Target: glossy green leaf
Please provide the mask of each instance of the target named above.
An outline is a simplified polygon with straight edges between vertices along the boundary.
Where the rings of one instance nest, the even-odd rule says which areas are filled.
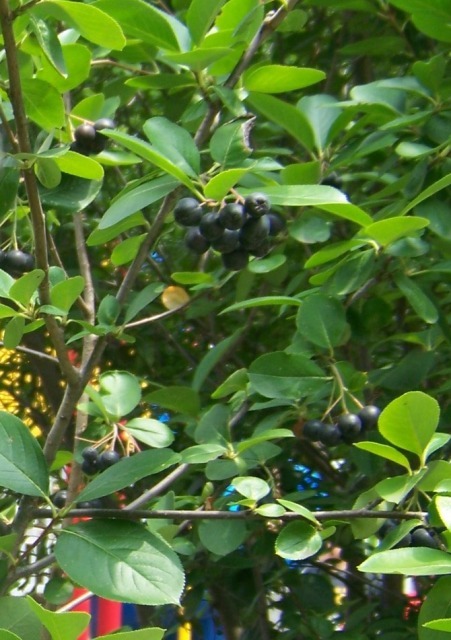
[[[411,467],[409,461],[406,456],[396,449],[388,445],[375,442],[366,441],[354,443],[354,446],[358,448],[396,463],[410,471]]]
[[[250,120],[239,120],[234,122],[223,125],[215,131],[210,141],[210,152],[214,160],[225,168],[232,167],[240,167],[251,152],[249,144]]]
[[[285,525],[277,537],[275,548],[276,554],[284,558],[292,560],[303,560],[316,554],[322,547],[322,539],[316,528],[307,522],[297,521]]]
[[[169,160],[179,167],[188,175],[195,177],[200,171],[200,153],[192,137],[186,129],[177,125],[166,118],[162,117],[155,117],[147,120],[143,126],[143,130],[148,139],[154,146],[158,150]]]
[[[265,497],[270,491],[270,487],[268,483],[262,479],[254,476],[243,476],[241,477],[237,477],[232,480],[231,485],[241,495],[254,501],[258,501]]]
[[[164,423],[152,418],[134,418],[126,423],[126,431],[131,434],[135,439],[151,447],[158,448],[163,448],[171,445],[174,439],[174,435],[171,429]]]
[[[0,438],[2,445],[0,452],[0,486],[5,487],[19,494],[41,497],[47,494],[49,480],[47,466],[41,449],[36,440],[31,434],[29,430],[19,418],[7,412],[0,411]]]
[[[195,43],[199,44],[202,40],[213,24],[215,18],[220,11],[226,0],[211,0],[207,3],[203,0],[193,0],[190,4],[187,12],[186,21],[192,37]]]
[[[246,101],[250,106],[263,116],[278,125],[308,150],[312,150],[314,146],[314,135],[310,125],[306,117],[294,106],[271,95],[255,93],[251,93],[248,97]]]
[[[36,175],[40,183],[48,189],[53,189],[61,182],[61,172],[55,160],[50,158],[38,158],[34,166]]]
[[[215,62],[230,55],[230,49],[222,47],[208,47],[204,48],[200,48],[181,53],[167,53],[163,58],[169,62],[188,67],[192,72],[199,72],[213,64]]]
[[[40,188],[40,195],[43,204],[50,208],[54,208],[59,211],[70,213],[81,211],[87,207],[95,198],[99,192],[102,185],[101,181],[86,180],[75,176],[67,175],[63,175],[60,184],[54,189],[50,189]]]
[[[0,628],[0,639],[3,640],[22,640],[19,636],[12,632],[2,628]]]
[[[239,328],[232,334],[222,340],[209,350],[197,366],[193,376],[192,387],[196,392],[200,391],[205,380],[223,356],[233,348],[240,338],[242,332],[242,328]]]
[[[48,23],[44,20],[36,17],[31,14],[30,17],[30,26],[32,31],[36,37],[37,41],[49,63],[56,70],[59,75],[63,77],[68,74],[64,58],[61,44],[55,31],[49,27]]]
[[[264,192],[268,197],[272,204],[297,207],[300,206],[316,206],[332,204],[344,204],[348,203],[346,195],[340,191],[332,187],[320,185],[285,185],[281,186],[273,186],[265,187]],[[239,189],[240,194],[244,196],[249,195],[256,190],[244,189]]]
[[[48,62],[44,58],[42,65],[37,74],[37,78],[48,83],[62,93],[69,91],[75,88],[85,81],[89,76],[91,65],[91,54],[87,46],[76,43],[64,45],[62,50],[66,72],[63,76]]]
[[[120,632],[115,632],[111,634],[101,635],[102,640],[162,640],[166,630],[156,627],[151,628],[142,628],[137,630]]]
[[[322,152],[327,144],[329,131],[342,110],[334,106],[338,102],[334,97],[324,94],[310,96],[305,96],[298,102],[297,107],[307,118],[314,134],[315,146],[318,151]]]
[[[50,294],[51,303],[56,307],[68,312],[77,299],[83,292],[85,284],[84,278],[81,276],[74,276],[54,285],[51,289]]]
[[[311,268],[323,265],[345,254],[363,246],[364,242],[356,240],[348,240],[346,241],[341,241],[336,243],[332,243],[313,254],[305,263],[305,268]]]
[[[436,496],[434,504],[441,521],[446,528],[451,531],[451,496]]]
[[[178,181],[168,176],[164,176],[138,185],[137,187],[127,189],[118,195],[110,206],[106,211],[99,222],[98,229],[106,229],[131,216],[138,211],[161,199],[173,190],[178,186]]]
[[[171,279],[175,282],[179,284],[187,285],[208,284],[212,284],[215,282],[214,278],[212,274],[203,272],[195,271],[188,272],[175,272],[171,274]]]
[[[315,524],[319,524],[318,520],[317,520],[312,512],[304,506],[289,500],[278,498],[277,501],[286,509],[302,516],[306,519]]]
[[[107,410],[110,414],[118,419],[128,414],[137,406],[141,399],[141,388],[138,379],[133,375],[126,371],[110,371],[101,375],[99,379],[100,389],[103,394],[102,400]]]
[[[158,282],[154,282],[149,284],[139,292],[132,296],[125,312],[124,324],[127,324],[157,298],[161,295],[163,288],[163,284]]]
[[[246,169],[236,168],[223,171],[212,178],[211,178],[204,188],[204,194],[206,198],[221,201],[237,183],[250,169]]]
[[[101,244],[105,244],[116,238],[129,229],[147,226],[145,218],[141,212],[137,212],[137,213],[130,215],[105,229],[95,229],[88,237],[86,241],[87,246],[97,246]]]
[[[247,370],[244,368],[235,371],[221,384],[217,388],[210,396],[214,399],[219,399],[246,388],[248,381],[248,377]]]
[[[278,518],[283,515],[286,511],[282,506],[272,503],[266,503],[261,505],[254,509],[254,512],[264,517],[271,518]]]
[[[26,273],[16,280],[9,290],[9,297],[13,300],[26,307],[30,303],[31,299],[44,279],[44,272],[40,269],[34,269],[33,271]]]
[[[9,632],[12,637],[5,636],[5,640],[12,640],[18,638],[21,640],[35,640],[41,636],[42,626],[39,620],[30,608],[26,598],[14,596],[5,596],[0,598],[0,628],[3,633]]]
[[[90,618],[90,614],[81,611],[67,612],[59,613],[45,609],[31,597],[27,595],[27,601],[31,610],[46,628],[51,636],[52,640],[76,640],[89,624]]]
[[[52,131],[56,127],[62,127],[65,123],[65,110],[63,100],[59,91],[46,82],[34,78],[22,79],[22,88],[26,112],[29,118],[38,125],[47,131]]]
[[[395,275],[394,281],[409,302],[413,309],[419,317],[423,319],[426,323],[433,324],[437,321],[439,316],[437,307],[428,296],[412,279],[401,273]]]
[[[448,574],[451,570],[451,555],[443,551],[424,547],[403,548],[384,551],[372,555],[357,567],[360,571],[364,572],[388,574],[398,574],[415,576]]]
[[[394,477],[385,478],[376,484],[374,488],[380,497],[389,502],[394,504],[398,504],[403,501],[406,497],[416,486],[424,473],[424,469],[422,472],[412,476],[407,474]]]
[[[71,579],[98,595],[108,599],[147,605],[178,604],[184,585],[183,571],[177,556],[161,538],[154,535],[144,526],[138,523],[115,520],[94,520],[87,522],[81,522],[63,529],[58,538],[55,548],[55,553],[58,563]],[[82,556],[84,562],[79,561]]]
[[[102,167],[95,159],[84,156],[72,151],[68,151],[66,154],[56,157],[54,161],[62,172],[75,176],[89,180],[99,181],[103,179],[104,171]]]
[[[91,481],[81,492],[77,497],[79,501],[89,501],[115,492],[144,478],[161,472],[179,462],[180,458],[179,454],[167,449],[153,449],[136,453],[130,457],[124,457],[117,463],[113,466],[106,469]]]
[[[257,274],[262,274],[269,273],[277,269],[286,263],[286,256],[282,254],[274,254],[261,259],[251,261],[248,266],[249,272]]]
[[[262,306],[280,306],[284,305],[295,306],[300,306],[303,301],[287,296],[266,296],[262,297],[249,299],[230,305],[220,312],[221,314],[244,309]]]
[[[338,299],[327,297],[319,293],[308,296],[303,302],[297,314],[296,322],[299,333],[308,341],[318,346],[332,350],[336,346],[342,344],[345,338],[348,327],[345,311],[343,306]]]
[[[4,329],[3,338],[3,344],[5,348],[10,349],[15,349],[20,343],[22,339],[24,333],[25,327],[25,321],[24,317],[20,316],[16,316],[11,319],[7,324]]]
[[[188,464],[204,464],[221,456],[227,451],[227,448],[221,445],[213,443],[205,444],[196,445],[186,448],[181,454],[181,461]]]
[[[440,414],[440,408],[438,402],[430,396],[420,391],[413,391],[406,393],[392,401],[382,412],[378,421],[378,428],[380,432],[388,441],[396,446],[421,456],[437,427]]]
[[[167,13],[141,0],[127,0],[126,4],[121,0],[98,0],[94,5],[113,17],[121,26],[125,34],[149,44],[171,50],[180,50],[180,45],[178,35],[181,31],[186,31],[182,24],[178,22]]]
[[[175,412],[192,416],[198,415],[200,408],[200,400],[198,392],[188,387],[174,385],[156,390],[146,395],[146,401],[152,404],[155,404],[163,408],[171,410]]]
[[[426,218],[416,217],[402,217],[400,216],[374,222],[360,231],[359,236],[363,237],[367,237],[373,240],[382,246],[386,246],[395,241],[408,236],[428,226],[429,222]]]
[[[0,216],[3,216],[13,207],[17,194],[19,183],[20,172],[18,167],[9,163],[12,161],[4,161],[0,175]]]
[[[409,211],[425,200],[429,198],[437,193],[442,190],[448,187],[451,183],[451,173],[441,178],[425,189],[415,198],[402,210],[401,215],[405,215]]]
[[[284,65],[256,65],[251,67],[244,72],[243,77],[244,87],[249,91],[263,93],[282,93],[306,87],[319,82],[326,77],[324,72],[314,69]]]
[[[183,184],[190,190],[194,190],[194,186],[186,173],[176,165],[165,157],[165,155],[160,152],[148,143],[128,134],[116,131],[105,130],[104,134],[145,160],[158,167],[175,178]]]
[[[245,540],[247,533],[246,524],[240,520],[229,520],[207,521],[200,522],[198,529],[199,538],[203,546],[209,551],[220,556],[224,556],[230,553],[239,547]]]
[[[235,445],[236,452],[241,453],[253,447],[258,444],[272,440],[277,440],[288,437],[291,438],[295,436],[292,431],[288,429],[278,428],[259,431],[250,437],[243,440]]]
[[[141,246],[146,237],[146,234],[142,234],[137,236],[133,236],[124,240],[115,246],[111,254],[110,258],[113,265],[118,266],[128,264],[134,260],[138,253]]]
[[[97,6],[76,3],[65,0],[44,0],[32,8],[32,13],[37,16],[47,19],[51,16],[66,23],[78,31],[83,37],[92,42],[108,49],[114,49],[119,50],[123,48],[126,42],[121,28],[118,23],[112,16],[110,12],[101,11]]]
[[[442,619],[438,619],[428,622],[424,625],[427,629],[431,629],[436,631],[440,631],[448,633],[451,633],[451,618],[444,618]]]
[[[437,630],[441,625],[436,626],[436,621],[451,617],[449,592],[451,587],[451,576],[444,576],[437,579],[430,590],[428,590],[428,596],[423,603],[420,610],[418,618],[418,636],[419,640],[449,640],[449,636],[444,628]]]

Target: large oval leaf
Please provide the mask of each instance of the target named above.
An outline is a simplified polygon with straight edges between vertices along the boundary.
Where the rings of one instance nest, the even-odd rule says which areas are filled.
[[[374,554],[358,566],[359,570],[365,572],[389,574],[398,574],[414,576],[448,574],[451,572],[451,555],[443,551],[424,547],[408,548],[393,549]]]
[[[184,585],[184,575],[178,556],[163,540],[153,534],[141,524],[117,520],[95,520],[86,522],[80,522],[63,530],[55,546],[55,555],[60,566],[72,580],[96,594],[102,597],[119,601],[147,605],[178,604]]]
[[[293,560],[302,560],[312,556],[319,551],[322,545],[322,539],[316,528],[310,524],[305,522],[292,522],[285,526],[278,535],[276,542],[276,554],[282,557]]]

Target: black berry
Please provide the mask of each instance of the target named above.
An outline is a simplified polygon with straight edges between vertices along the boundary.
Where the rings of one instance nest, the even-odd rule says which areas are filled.
[[[99,452],[98,451],[95,447],[90,446],[85,448],[84,448],[81,453],[83,460],[85,460],[89,462],[96,462],[99,456]]]
[[[259,218],[270,211],[270,202],[266,195],[261,193],[255,193],[246,197],[244,205],[245,210],[251,217],[255,218]]]
[[[191,227],[187,232],[185,236],[185,243],[188,248],[194,252],[198,254],[202,254],[206,252],[210,247],[210,243],[200,232],[199,227]]]
[[[218,239],[212,242],[212,248],[222,253],[228,253],[238,248],[239,240],[239,233],[237,230],[233,231],[234,230],[225,229],[221,237]]]
[[[351,443],[355,441],[358,437],[362,429],[362,424],[360,419],[358,415],[350,413],[344,414],[338,417],[337,421],[337,425],[340,432],[343,440],[347,443]]]
[[[189,227],[198,225],[202,217],[202,210],[197,200],[190,197],[180,199],[174,209],[174,218],[178,224]]]
[[[87,124],[89,123],[85,123],[78,126],[74,131],[74,138],[76,142],[83,147],[90,148],[93,144],[95,140],[96,136],[96,130],[93,125]]]
[[[240,231],[240,243],[243,248],[248,250],[255,249],[261,245],[269,235],[269,221],[266,215],[256,219],[251,219],[247,220]]]
[[[87,475],[92,476],[90,475],[94,475],[100,471],[99,465],[97,460],[92,461],[84,459],[81,466],[81,470]]]
[[[6,252],[4,256],[3,263],[3,267],[6,271],[10,271],[19,273],[23,273],[31,271],[34,267],[35,264],[34,257],[31,255],[18,249],[14,249]]]
[[[286,228],[286,221],[282,216],[275,212],[269,212],[267,215],[269,222],[269,236],[275,236],[277,235]]]
[[[205,238],[207,240],[211,242],[219,239],[223,235],[224,231],[223,227],[219,221],[218,214],[213,212],[203,214],[199,224],[199,229],[201,233]]]
[[[341,432],[336,424],[324,424],[318,435],[319,441],[328,446],[333,446],[337,444],[341,441]]]
[[[258,258],[261,258],[267,255],[271,249],[271,243],[269,238],[267,238],[262,241],[262,243],[255,247],[249,249],[249,253],[254,256]]]
[[[223,254],[222,259],[224,267],[233,271],[238,271],[245,268],[249,261],[249,253],[243,249],[237,249],[231,252]]]
[[[378,420],[381,410],[377,406],[371,405],[366,405],[357,413],[361,421],[363,430],[369,429],[375,427],[377,424]]]
[[[119,453],[113,450],[106,450],[101,453],[98,460],[98,465],[101,470],[107,469],[115,464],[119,461],[121,457]]]
[[[243,206],[239,204],[235,203],[231,203],[224,206],[219,212],[218,217],[221,224],[224,228],[231,230],[235,230],[240,229],[243,225],[246,219],[246,215]]]
[[[51,495],[51,500],[54,505],[58,508],[62,508],[65,506],[67,499],[67,491],[65,490],[58,490],[52,497]]]
[[[94,128],[96,132],[99,132],[104,129],[114,129],[116,126],[115,122],[112,119],[108,118],[101,118],[94,123]]]
[[[315,419],[306,421],[303,428],[303,436],[311,440],[315,441],[319,440],[320,433],[326,425],[322,421]]]
[[[430,532],[429,530],[424,527],[418,527],[411,532],[411,546],[420,547],[438,548],[438,544],[436,539]]]

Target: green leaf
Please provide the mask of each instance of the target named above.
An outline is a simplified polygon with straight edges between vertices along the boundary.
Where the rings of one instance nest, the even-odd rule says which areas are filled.
[[[164,117],[155,117],[147,120],[143,126],[143,130],[148,139],[154,146],[158,150],[169,160],[179,167],[188,175],[195,177],[200,171],[200,153],[193,139],[188,131]]]
[[[53,208],[59,211],[72,213],[81,211],[87,207],[95,198],[99,192],[102,185],[101,181],[84,180],[75,176],[67,175],[63,175],[60,184],[54,189],[48,190],[43,187],[40,188],[40,194],[42,202],[46,207]]]
[[[170,63],[173,63],[187,67],[194,72],[199,72],[213,64],[215,62],[230,55],[230,49],[223,47],[204,47],[181,53],[168,53],[164,55],[164,59]]]
[[[336,98],[325,94],[311,96],[305,96],[298,102],[297,107],[305,116],[308,120],[313,132],[315,141],[315,147],[321,153],[327,145],[328,140],[328,136],[332,126],[342,111],[335,106],[337,102]]]
[[[196,44],[200,43],[212,25],[216,16],[217,16],[226,0],[210,0],[206,4],[205,0],[192,0],[189,6],[186,16],[186,22],[192,37]]]
[[[429,629],[451,633],[451,618],[444,618],[442,619],[438,619],[425,623],[425,627]]]
[[[443,524],[447,529],[451,531],[451,496],[436,496],[434,501],[437,512]]]
[[[251,273],[262,274],[269,273],[277,269],[285,263],[287,259],[284,254],[274,254],[264,258],[260,259],[251,261],[248,268]]]
[[[448,174],[441,178],[425,189],[417,196],[402,210],[400,215],[404,215],[413,208],[428,198],[449,186],[451,183],[451,174]]]
[[[65,0],[44,0],[38,4],[34,6],[31,10],[34,15],[47,19],[51,16],[66,23],[75,29],[86,39],[105,48],[110,49],[121,50],[125,46],[126,41],[121,28],[117,21],[107,12],[102,11],[96,6],[76,3]]]
[[[389,502],[395,504],[399,504],[413,490],[420,480],[425,471],[423,470],[412,477],[412,475],[404,475],[386,478],[376,484],[374,488],[380,497]]]
[[[35,640],[41,637],[42,626],[39,620],[31,610],[25,597],[9,596],[0,597],[0,628],[12,634],[11,637],[5,636],[5,640],[12,640],[18,638],[21,640]]]
[[[338,299],[326,297],[322,294],[314,294],[307,297],[303,302],[297,314],[296,323],[300,334],[308,341],[318,346],[332,350],[336,346],[342,344],[346,335],[348,328],[345,311]]]
[[[410,236],[415,232],[424,228],[429,225],[429,219],[418,217],[403,217],[399,216],[374,222],[360,231],[358,237],[370,238],[382,246],[386,246],[395,241],[401,238]]]
[[[132,411],[137,406],[141,399],[141,388],[138,380],[134,375],[126,371],[112,371],[104,373],[100,376],[99,381],[101,392],[104,394],[102,398],[104,405],[109,413],[119,419]]]
[[[396,273],[394,280],[396,284],[402,292],[409,302],[413,309],[419,317],[423,319],[426,323],[433,324],[437,322],[439,316],[437,307],[418,285],[410,278],[401,273]]]
[[[162,471],[179,462],[180,458],[179,454],[167,449],[156,449],[139,452],[130,457],[124,457],[115,465],[105,470],[92,480],[81,492],[76,498],[80,501],[89,501],[115,492],[144,478]]]
[[[72,306],[83,292],[85,284],[84,278],[81,276],[74,276],[54,285],[50,291],[50,298],[52,305],[68,313]]]
[[[142,525],[137,523],[115,520],[95,520],[86,522],[81,522],[63,529],[59,536],[54,550],[58,563],[62,569],[72,580],[96,594],[107,599],[146,605],[178,604],[184,585],[183,571],[177,556],[168,545]]]
[[[97,312],[97,318],[99,325],[111,326],[115,324],[120,313],[120,305],[116,297],[108,293],[101,301],[98,307]]]
[[[254,361],[249,368],[249,379],[253,390],[265,397],[270,398],[300,399],[325,386],[327,380],[322,369],[309,359],[301,355],[282,352],[273,352],[261,356]]]
[[[63,100],[61,94],[56,89],[46,82],[33,78],[24,78],[22,81],[22,89],[25,108],[28,117],[46,131],[53,131],[55,127],[63,127],[65,123],[65,112]],[[46,2],[41,3],[46,5]]]
[[[163,285],[158,282],[154,282],[148,285],[133,297],[126,310],[124,321],[124,324],[127,324],[160,295],[163,289]]]
[[[247,369],[243,368],[235,371],[221,384],[217,388],[211,395],[212,398],[216,400],[227,396],[238,391],[244,391],[246,387],[248,382],[248,378]]]
[[[397,398],[384,408],[378,420],[378,428],[381,434],[390,442],[396,446],[421,456],[437,428],[440,414],[440,408],[438,402],[430,396],[420,391],[411,391]]]
[[[42,66],[36,74],[37,78],[48,83],[62,93],[72,90],[84,82],[89,76],[91,65],[91,54],[87,46],[75,42],[70,44],[65,44],[62,51],[67,72],[63,76],[49,63],[45,59],[41,61]]]
[[[216,129],[210,141],[210,152],[213,160],[225,168],[232,167],[239,167],[252,151],[249,144],[250,121],[241,119],[234,122],[223,125]]]
[[[450,609],[450,600],[449,595],[451,587],[451,576],[444,576],[436,580],[431,589],[428,590],[428,596],[424,601],[421,607],[418,618],[418,640],[449,640],[449,636],[444,629],[438,630],[435,623],[441,619],[449,618],[451,614]]]
[[[0,639],[3,640],[21,640],[21,638],[15,634],[10,631],[0,628]]]
[[[49,479],[47,467],[42,451],[37,442],[28,429],[18,417],[0,410],[0,440],[2,444],[0,451],[0,486],[5,487],[19,494],[40,497],[47,495]]]
[[[304,518],[317,525],[319,525],[319,521],[315,518],[313,513],[308,509],[302,505],[300,505],[292,501],[284,499],[277,499],[277,502],[281,504],[287,510],[298,514],[304,517]]]
[[[272,204],[297,207],[300,206],[314,206],[318,207],[329,204],[349,204],[346,195],[337,189],[329,186],[319,185],[282,185],[278,186],[269,186],[264,188],[264,192],[268,197]],[[254,192],[256,189],[239,189],[240,195],[247,196]]]
[[[211,349],[207,353],[202,359],[196,368],[193,378],[192,387],[196,392],[200,390],[207,377],[224,355],[229,352],[240,338],[242,332],[242,328],[238,328],[234,333],[220,341]]]
[[[111,634],[102,635],[99,639],[104,640],[162,640],[166,630],[156,627],[151,628],[142,628],[137,630],[121,632],[115,632]]]
[[[249,91],[264,93],[282,93],[306,87],[319,82],[327,76],[324,72],[314,69],[300,67],[272,64],[274,65],[255,65],[246,70],[243,76],[243,83],[245,88]]]
[[[26,273],[16,280],[9,290],[9,297],[13,300],[19,303],[25,307],[30,303],[31,299],[37,290],[44,278],[44,272],[38,268],[33,271]]]
[[[5,160],[2,165],[2,169],[0,173],[0,216],[3,217],[14,205],[16,199],[19,183],[20,173],[19,168],[15,165],[12,166],[8,163],[12,161]]]
[[[285,525],[278,535],[276,541],[275,548],[276,554],[284,558],[292,560],[303,560],[312,556],[318,552],[322,546],[322,539],[316,528],[310,524],[301,521],[297,521]]]
[[[271,429],[260,431],[248,438],[237,443],[235,448],[238,453],[241,453],[246,450],[253,447],[257,444],[268,441],[274,439],[279,439],[289,437],[295,437],[292,431],[288,429],[277,428],[275,429]]]
[[[67,612],[59,613],[51,611],[45,609],[31,597],[27,595],[27,601],[30,608],[36,616],[46,628],[51,636],[52,640],[76,640],[89,624],[90,618],[90,614],[81,611],[75,612]]]
[[[4,330],[3,337],[3,346],[8,349],[15,349],[20,343],[22,339],[23,335],[25,331],[25,320],[23,316],[16,316],[11,319],[7,324]]]
[[[171,429],[165,424],[156,419],[148,418],[134,418],[126,423],[126,429],[131,435],[139,441],[151,447],[158,448],[162,448],[170,446],[174,439],[174,435]]]
[[[136,213],[131,215],[111,226],[106,229],[95,229],[88,237],[86,241],[87,246],[97,246],[101,244],[105,244],[116,238],[129,229],[136,228],[140,226],[146,227],[146,220],[141,212]]]
[[[215,281],[213,276],[209,273],[202,272],[196,271],[191,272],[175,272],[170,275],[173,281],[179,284],[189,285],[206,284],[213,284]]]
[[[241,477],[237,477],[232,480],[231,485],[237,492],[247,498],[257,502],[266,496],[270,491],[270,487],[267,482],[260,478],[252,476],[243,476]]]
[[[224,171],[211,178],[204,188],[204,194],[206,198],[221,201],[244,175],[250,170],[248,169],[235,168]]]
[[[286,512],[284,508],[280,505],[275,504],[271,503],[267,503],[261,505],[254,509],[254,512],[264,517],[273,518],[278,518]]]
[[[260,113],[264,117],[278,125],[309,151],[313,150],[314,144],[314,135],[310,125],[306,117],[296,108],[290,104],[279,99],[271,95],[251,93],[246,100],[250,107]]]
[[[247,534],[247,528],[242,520],[231,520],[203,521],[199,524],[198,533],[202,545],[209,551],[217,555],[222,556],[229,554],[240,546],[246,538]]]
[[[155,404],[163,408],[194,417],[198,415],[200,411],[200,399],[197,391],[188,387],[174,385],[159,389],[146,395],[146,401],[152,404]]]
[[[127,0],[126,4],[121,0],[98,0],[94,5],[104,11],[118,22],[126,35],[136,38],[159,48],[174,50],[181,50],[176,31],[184,30],[183,25],[164,12],[142,0]]]
[[[196,191],[191,181],[186,173],[176,165],[165,157],[165,155],[161,153],[150,144],[126,133],[115,131],[105,130],[104,134],[137,155],[158,167],[175,178],[196,194]]]
[[[409,461],[406,456],[396,449],[390,446],[385,444],[367,441],[369,442],[360,442],[354,443],[354,446],[358,448],[396,463],[410,471],[411,467]]]
[[[292,297],[284,296],[263,296],[265,297],[252,298],[230,305],[220,312],[220,315],[226,313],[233,311],[262,306],[280,306],[284,305],[295,306],[301,306],[302,301]]]
[[[319,266],[336,259],[344,254],[352,251],[361,247],[365,243],[355,240],[349,240],[330,244],[323,249],[321,249],[312,255],[305,263],[305,268],[311,268]]]
[[[99,181],[103,179],[104,175],[104,171],[101,165],[95,160],[72,151],[69,151],[61,156],[56,157],[54,161],[62,172],[85,179]]]
[[[37,18],[31,14],[30,17],[30,26],[44,54],[48,61],[61,76],[67,75],[67,72],[61,45],[56,33],[44,20]]]
[[[21,315],[16,311],[9,306],[0,303],[0,319],[7,318],[15,317]]]
[[[55,160],[50,158],[37,158],[36,162],[34,166],[36,175],[40,183],[48,189],[53,189],[61,182],[61,172]]]
[[[422,547],[414,548],[401,548],[384,551],[372,555],[357,567],[360,571],[364,572],[388,574],[398,574],[415,576],[448,574],[451,570],[451,558],[450,554],[439,550]]]
[[[183,450],[181,454],[181,459],[183,463],[192,464],[204,464],[221,456],[227,451],[227,447],[214,443],[206,444],[195,445]]]
[[[115,246],[111,254],[111,261],[114,266],[120,266],[132,262],[137,255],[142,244],[146,237],[146,233],[141,235],[133,236],[124,240]]]
[[[134,188],[128,188],[118,195],[99,221],[98,229],[106,229],[129,217],[153,203],[161,199],[176,188],[179,182],[168,176],[164,176],[141,184]]]

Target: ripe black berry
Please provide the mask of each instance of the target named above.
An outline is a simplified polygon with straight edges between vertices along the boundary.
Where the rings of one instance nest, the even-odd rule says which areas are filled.
[[[92,461],[84,459],[81,465],[81,468],[82,472],[89,476],[94,475],[100,471],[100,470],[97,459]]]
[[[0,268],[2,268],[5,261],[6,253],[6,252],[0,249]]]
[[[438,548],[438,543],[434,536],[431,534],[429,530],[424,527],[418,527],[411,532],[411,546],[420,547],[418,546],[425,547],[434,548]]]
[[[187,247],[194,252],[198,254],[202,254],[206,252],[210,247],[210,243],[200,232],[199,227],[191,227],[187,232],[184,240]]]
[[[119,453],[113,450],[104,450],[100,455],[98,461],[98,465],[101,470],[107,469],[108,467],[112,466],[118,462],[121,457]]]
[[[286,225],[285,219],[279,214],[275,212],[268,212],[267,216],[269,220],[269,236],[275,236],[285,229]]]
[[[303,436],[311,440],[315,441],[319,440],[319,435],[326,425],[322,421],[315,419],[306,421],[303,428]]]
[[[222,259],[224,267],[233,271],[238,271],[245,268],[249,261],[249,256],[248,252],[243,249],[237,249],[231,252],[223,254]]]
[[[219,212],[218,217],[220,222],[223,227],[227,229],[234,230],[240,229],[243,225],[246,219],[246,215],[243,206],[237,203],[232,203],[224,206]]]
[[[240,243],[243,248],[248,250],[255,249],[260,246],[269,235],[269,221],[266,215],[256,219],[248,219],[240,230]]]
[[[233,230],[225,229],[221,237],[218,239],[212,242],[212,248],[222,253],[228,253],[238,248],[239,240],[239,233],[237,230]]]
[[[85,460],[89,462],[96,462],[99,456],[99,452],[98,451],[95,447],[90,446],[85,448],[84,448],[81,453],[83,460]]]
[[[83,147],[90,148],[94,142],[96,137],[96,130],[93,125],[87,124],[89,123],[85,123],[78,126],[74,131],[74,140],[78,143]]]
[[[222,236],[224,232],[224,228],[219,221],[218,214],[213,212],[211,212],[204,215],[203,216],[199,224],[199,229],[201,233],[207,240],[211,242],[218,239]]]
[[[328,446],[333,446],[339,443],[341,439],[341,434],[339,429],[336,424],[324,424],[322,429],[319,432],[318,437],[319,441]]]
[[[341,189],[343,185],[343,182],[341,178],[337,173],[333,172],[329,174],[329,175],[322,179],[321,184],[324,185],[333,187],[337,189]]]
[[[261,193],[255,193],[246,197],[244,205],[245,210],[251,217],[255,218],[259,218],[270,211],[270,202],[266,195]]]
[[[101,508],[104,506],[102,501],[99,497],[98,499],[94,499],[89,501],[85,501],[77,502],[76,504],[76,508],[81,509],[96,509]]]
[[[54,505],[58,508],[62,508],[65,506],[67,499],[67,491],[65,490],[58,490],[52,497],[51,495],[51,500]]]
[[[178,224],[189,227],[198,225],[202,217],[202,210],[197,200],[190,197],[180,199],[174,209],[174,218]]]
[[[337,425],[340,432],[343,440],[347,443],[351,443],[355,441],[358,437],[362,429],[362,424],[360,419],[358,415],[350,413],[344,414],[338,417],[337,421]]]
[[[377,424],[378,420],[381,410],[377,406],[371,405],[366,405],[357,413],[361,421],[363,430],[369,429],[375,427]]]
[[[34,267],[35,264],[34,257],[31,255],[18,249],[14,249],[6,252],[4,256],[3,263],[3,268],[7,271],[11,271],[15,273],[23,273],[31,271]]]
[[[104,129],[114,129],[116,125],[114,121],[112,119],[108,118],[101,118],[94,123],[94,129],[95,129],[97,133]]]
[[[262,243],[255,247],[249,249],[249,253],[254,256],[258,258],[262,258],[268,254],[271,249],[271,243],[269,238],[267,238],[262,241]]]

